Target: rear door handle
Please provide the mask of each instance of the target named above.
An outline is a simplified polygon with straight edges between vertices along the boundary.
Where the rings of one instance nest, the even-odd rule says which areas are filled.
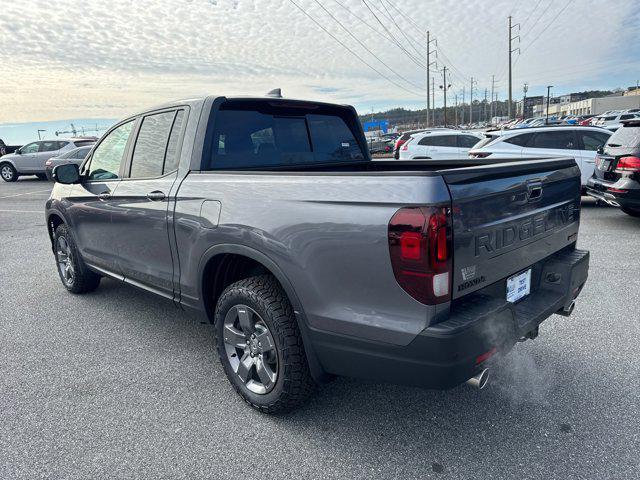
[[[163,192],[159,191],[152,191],[147,194],[147,198],[150,200],[155,201],[160,201],[165,199],[165,195]]]
[[[99,199],[102,200],[107,200],[111,198],[111,193],[109,192],[101,192],[98,196]]]

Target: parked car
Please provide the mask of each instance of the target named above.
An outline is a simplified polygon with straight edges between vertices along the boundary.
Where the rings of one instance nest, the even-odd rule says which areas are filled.
[[[370,153],[374,154],[387,153],[391,154],[395,142],[391,139],[379,139],[381,140],[370,141],[368,142]]]
[[[587,181],[587,194],[619,208],[630,216],[640,217],[640,119],[622,121],[622,126],[611,136],[603,148],[598,153],[596,160],[596,166],[593,176]]]
[[[14,153],[5,155],[0,158],[0,175],[4,181],[9,182],[16,181],[20,175],[35,175],[42,180],[46,179],[46,169],[45,164],[48,159],[62,154],[77,147],[94,144],[96,140],[95,138],[72,138],[68,139],[44,140],[29,143],[19,148]]]
[[[596,150],[605,144],[611,135],[609,131],[596,127],[570,126],[554,126],[532,127],[525,130],[513,130],[501,132],[485,132],[486,138],[469,151],[469,157],[478,159],[489,158],[532,158],[569,156],[574,158],[581,171],[581,183],[584,187],[593,173],[595,164]]]
[[[569,315],[588,274],[589,252],[575,249],[580,217],[579,170],[572,158],[522,162],[514,161],[478,167],[478,160],[454,161],[449,169],[443,161],[436,169],[431,162],[371,161],[356,110],[348,106],[275,98],[210,97],[172,103],[128,117],[111,128],[95,146],[80,170],[75,163],[54,168],[56,183],[46,204],[46,221],[60,281],[70,293],[85,293],[98,287],[102,276],[112,277],[167,298],[179,306],[202,311],[214,325],[217,354],[232,385],[248,404],[268,414],[293,409],[311,394],[315,385],[336,374],[434,388],[449,388],[468,381],[478,387],[485,385],[493,354],[506,354],[520,340],[537,336],[539,324],[554,313]]]
[[[393,151],[395,159],[399,159],[400,148],[410,139],[411,135],[425,131],[425,129],[420,129],[418,130],[413,130],[404,132],[397,138],[395,142]]]
[[[92,145],[80,147],[67,151],[59,156],[48,159],[45,163],[45,172],[48,180],[52,180],[52,172],[53,168],[59,165],[69,163],[76,163],[80,166],[92,148]]]
[[[596,126],[600,126],[605,127],[610,126],[614,126],[618,127],[622,121],[632,119],[637,117],[638,115],[634,113],[626,113],[622,112],[620,113],[615,113],[611,115],[607,115],[597,116],[595,121],[591,123]]]
[[[469,149],[485,137],[480,133],[456,130],[435,129],[411,135],[410,139],[401,147],[399,156],[400,160],[410,160],[419,159],[423,160],[460,159],[467,158]]]
[[[582,115],[577,117],[577,123],[582,126],[584,126],[591,125],[593,120],[595,116],[594,114],[589,114],[585,115]]]

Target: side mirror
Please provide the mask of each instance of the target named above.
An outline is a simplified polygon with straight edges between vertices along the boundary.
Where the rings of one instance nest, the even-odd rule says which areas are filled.
[[[52,177],[54,181],[63,184],[74,184],[79,183],[81,178],[79,172],[79,168],[77,164],[73,163],[67,164],[62,164],[55,167],[52,172]]]
[[[603,145],[601,145],[597,147],[596,152],[598,154],[602,154],[604,153],[604,149]]]
[[[17,149],[13,152],[18,155],[21,155],[22,153],[20,148]]]

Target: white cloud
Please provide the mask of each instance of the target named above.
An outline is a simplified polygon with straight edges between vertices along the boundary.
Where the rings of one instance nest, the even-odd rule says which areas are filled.
[[[423,102],[423,93],[412,94],[393,86],[344,49],[287,0],[143,0],[135,1],[73,0],[32,0],[7,3],[0,18],[3,87],[0,91],[0,121],[20,121],[93,116],[118,117],[137,109],[174,98],[211,93],[236,94],[260,94],[279,85],[287,96],[313,98],[366,105]],[[421,53],[425,48],[421,33],[429,29],[438,39],[440,50],[439,62],[455,67],[452,79],[457,87],[468,74],[479,79],[479,91],[489,85],[491,75],[502,76],[500,90],[505,90],[506,44],[506,16],[513,13],[515,22],[526,22],[521,30],[523,57],[516,63],[514,89],[519,97],[521,82],[528,81],[533,85],[589,84],[605,66],[616,72],[622,87],[630,82],[632,71],[637,71],[638,53],[631,49],[640,30],[637,8],[633,0],[600,1],[574,0],[526,52],[526,48],[564,7],[566,1],[542,0],[535,12],[536,1],[471,1],[367,0],[367,4],[383,16],[385,5]],[[332,12],[345,26],[401,76],[421,87],[425,81],[425,71],[412,62],[395,46],[383,38],[384,29],[360,0],[294,0],[321,24],[379,70],[411,90],[417,90],[380,64],[322,10],[318,2]],[[390,20],[382,18],[384,25],[411,49]],[[397,13],[393,5],[408,13],[421,31]],[[355,17],[364,19],[381,33],[375,33]],[[347,6],[354,14],[347,13],[338,3]]]

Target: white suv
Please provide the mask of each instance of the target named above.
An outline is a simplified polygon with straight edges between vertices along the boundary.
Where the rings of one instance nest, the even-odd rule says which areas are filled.
[[[436,160],[447,159],[461,159],[468,158],[468,150],[484,138],[482,133],[443,129],[434,129],[412,135],[408,141],[401,146],[399,156],[399,160],[420,159],[432,159]]]
[[[612,132],[598,127],[576,126],[549,126],[545,127],[535,127],[518,130],[509,130],[490,132],[485,132],[486,138],[469,151],[469,158],[531,158],[568,156],[574,158],[581,171],[581,182],[584,187],[594,171],[595,165],[596,150],[606,143]]]
[[[629,112],[614,112],[609,115],[605,114],[600,115],[596,117],[592,120],[591,124],[597,126],[601,126],[607,128],[614,127],[612,128],[617,128],[621,125],[621,121],[633,119],[639,116],[635,113]]]

